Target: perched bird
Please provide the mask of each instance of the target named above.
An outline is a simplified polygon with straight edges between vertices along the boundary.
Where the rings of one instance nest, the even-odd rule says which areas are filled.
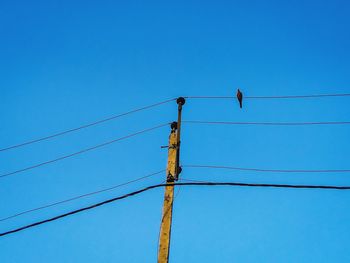
[[[241,89],[237,89],[237,98],[239,102],[240,106],[241,109],[242,107],[243,95],[241,91],[239,90]]]

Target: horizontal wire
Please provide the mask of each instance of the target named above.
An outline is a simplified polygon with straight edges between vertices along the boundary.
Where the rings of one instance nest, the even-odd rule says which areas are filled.
[[[137,178],[133,180],[120,184],[88,193],[80,195],[67,199],[56,202],[42,206],[35,208],[27,210],[2,218],[0,218],[0,222],[8,220],[26,214],[41,210],[61,204],[73,201],[73,200],[77,200],[82,198],[94,195],[104,192],[108,191],[137,182],[158,174],[165,172],[165,170],[160,170],[162,171],[155,172],[142,177]]]
[[[187,178],[181,178],[181,181],[188,182],[194,182],[201,183],[205,183],[208,181],[198,180]]]
[[[247,99],[295,99],[314,98],[333,97],[346,97],[350,96],[350,93],[345,93],[341,94],[324,94],[304,95],[296,95],[276,96],[245,96],[242,98]],[[236,96],[187,96],[183,98],[190,99],[236,99]]]
[[[337,169],[331,170],[333,169],[313,170],[308,170],[302,169],[304,170],[280,169],[271,169],[251,168],[247,168],[228,166],[208,165],[196,165],[190,164],[188,165],[182,165],[182,167],[194,168],[198,168],[219,169],[226,169],[231,170],[248,171],[265,172],[286,173],[349,173],[350,169]]]
[[[50,222],[78,213],[98,207],[103,205],[130,197],[152,189],[163,187],[171,185],[176,186],[222,186],[245,187],[258,187],[281,188],[308,189],[336,190],[350,190],[350,186],[340,186],[318,185],[301,185],[279,184],[264,184],[248,183],[226,182],[189,182],[187,183],[176,183],[160,184],[149,186],[139,190],[120,196],[110,199],[88,206],[75,210],[60,215],[44,220],[40,221],[11,230],[4,232],[0,233],[0,236],[4,236],[18,232],[30,228]]]
[[[131,137],[151,131],[165,126],[169,125],[169,123],[166,123],[159,125],[146,129],[127,135],[107,142],[93,146],[94,147],[87,148],[74,153],[59,157],[59,158],[54,159],[47,161],[31,166],[17,170],[11,172],[5,173],[0,175],[0,178],[2,178],[33,169],[52,163],[60,161],[80,154],[100,148],[119,141],[127,139]]]
[[[276,184],[254,183],[247,183],[225,182],[210,182],[206,181],[202,182],[198,183],[177,183],[173,185],[198,185],[219,186],[230,186],[251,187],[259,187],[280,188],[284,188],[305,189],[313,189],[332,190],[350,190],[350,186],[344,186],[322,185],[308,185]]]
[[[219,121],[208,121],[188,120],[184,120],[181,122],[185,123],[194,124],[201,124],[232,125],[256,125],[277,126],[296,126],[315,125],[346,125],[350,124],[350,121],[346,121],[326,122],[239,122]]]
[[[44,137],[18,144],[3,148],[0,148],[0,152],[5,151],[12,149],[17,148],[31,144],[46,140],[60,136],[93,126],[106,122],[131,114],[148,109],[164,104],[168,103],[175,100],[174,98],[173,98],[150,105],[132,110],[121,114],[116,115],[100,120],[87,124],[74,128],[60,132]]]

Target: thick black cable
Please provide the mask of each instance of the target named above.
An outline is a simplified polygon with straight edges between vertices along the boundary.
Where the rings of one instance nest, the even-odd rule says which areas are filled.
[[[6,173],[0,175],[0,178],[2,178],[16,174],[22,172],[34,169],[48,164],[63,160],[86,152],[100,148],[119,141],[124,140],[128,138],[154,130],[165,126],[169,125],[169,123],[166,123],[159,125],[146,129],[127,135],[107,142],[91,147],[64,156],[44,162],[24,168],[10,172]]]
[[[350,186],[339,186],[317,185],[301,185],[279,184],[264,184],[248,183],[226,182],[189,182],[187,183],[171,183],[171,185],[176,186],[224,186],[247,187],[258,187],[281,188],[306,189],[341,190],[350,190]],[[18,228],[8,231],[1,233],[0,232],[0,236],[4,236],[24,230],[30,228],[50,222],[75,214],[98,207],[119,200],[125,199],[132,196],[137,195],[146,191],[153,189],[167,186],[168,184],[157,184],[120,196],[82,208],[44,220],[40,221]]]
[[[18,144],[6,147],[0,149],[0,152],[5,151],[12,149],[17,148],[31,144],[46,140],[60,136],[80,130],[106,122],[125,116],[131,114],[148,109],[168,103],[172,101],[177,100],[173,98],[174,99],[170,99],[153,104],[143,107],[139,108],[123,113],[116,115],[100,120],[87,124],[74,128],[60,132],[44,137]]]
[[[2,218],[0,218],[0,222],[8,220],[19,216],[37,211],[54,206],[65,203],[80,199],[85,197],[95,195],[104,192],[108,191],[137,182],[145,179],[158,174],[165,172],[165,170],[162,170],[157,172],[149,174],[145,176],[137,178],[136,179],[113,186],[88,193],[77,196],[67,199],[56,202],[42,206],[27,210]]]
[[[324,94],[304,95],[296,95],[276,96],[244,96],[244,99],[300,99],[315,98],[334,97],[346,97],[350,96],[350,93],[344,93],[342,94]],[[185,99],[236,99],[236,96],[186,96]]]
[[[328,122],[240,122],[220,121],[208,121],[188,120],[184,120],[183,123],[192,124],[201,124],[222,125],[254,125],[275,126],[297,126],[316,125],[349,125],[350,121],[346,121]]]
[[[190,164],[186,165],[182,165],[182,167],[193,168],[198,168],[219,169],[235,170],[244,171],[248,171],[263,172],[284,173],[349,173],[350,169],[321,169],[317,170],[303,169],[271,169],[251,168],[236,167],[230,166],[209,165],[203,165]]]

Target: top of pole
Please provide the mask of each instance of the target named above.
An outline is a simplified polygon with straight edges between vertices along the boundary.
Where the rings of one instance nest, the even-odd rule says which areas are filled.
[[[183,97],[179,97],[179,99],[178,97],[176,101],[179,106],[181,105],[181,106],[185,104],[185,98]]]

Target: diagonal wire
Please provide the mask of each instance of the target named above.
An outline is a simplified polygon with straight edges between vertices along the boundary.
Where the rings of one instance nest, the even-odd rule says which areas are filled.
[[[27,210],[2,218],[0,218],[0,222],[8,220],[19,216],[41,210],[61,204],[69,202],[80,199],[86,197],[109,191],[124,186],[137,182],[158,174],[165,172],[165,170],[160,170],[162,171],[155,172],[142,177],[137,178],[124,183],[113,186],[95,191],[80,195],[70,198],[56,202],[42,206]]]
[[[306,189],[311,189],[334,190],[350,190],[350,186],[342,186],[320,185],[301,185],[279,184],[270,184],[250,183],[228,182],[189,182],[185,183],[174,183],[171,185],[178,186],[220,186],[243,187],[256,187],[279,188]],[[134,196],[153,189],[167,186],[169,183],[167,184],[160,184],[152,185],[130,193],[110,199],[88,206],[75,210],[66,213],[44,220],[20,227],[15,229],[0,233],[0,236],[4,236],[15,233],[20,231],[47,223],[75,214],[88,210],[90,210],[103,205]]]
[[[57,137],[70,133],[83,129],[97,125],[106,122],[122,117],[128,115],[141,111],[165,104],[175,100],[174,98],[172,99],[165,100],[154,104],[139,108],[123,113],[116,115],[90,123],[74,128],[70,129],[60,132],[44,137],[32,140],[14,145],[2,148],[0,148],[0,152],[5,151],[12,149],[17,148],[31,144]]]
[[[99,144],[89,148],[86,148],[77,152],[70,154],[54,159],[40,163],[24,168],[10,172],[6,173],[0,175],[0,178],[2,178],[33,169],[52,163],[60,161],[74,156],[82,154],[86,152],[94,150],[108,145],[119,141],[127,139],[131,137],[151,131],[165,126],[169,125],[169,123],[165,123],[160,125],[159,125],[146,129],[127,135],[101,144]]]

